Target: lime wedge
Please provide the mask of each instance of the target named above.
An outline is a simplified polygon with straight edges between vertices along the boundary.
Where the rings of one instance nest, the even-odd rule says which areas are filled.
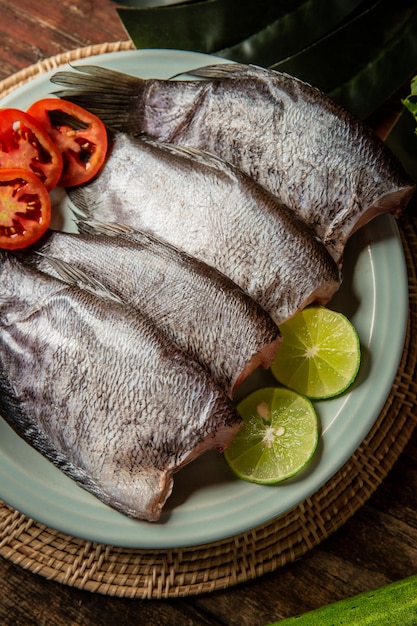
[[[354,381],[358,372],[361,358],[359,337],[352,323],[342,314],[320,306],[312,306],[301,311],[279,327],[283,338],[270,369],[277,380],[284,385],[310,398],[317,399],[331,398],[345,391]]]
[[[240,478],[247,481],[264,484],[272,484],[280,482],[294,475],[304,467],[311,458],[317,446],[318,438],[318,421],[316,413],[310,400],[288,389],[268,387],[254,391],[238,404],[237,409],[243,420],[243,426],[224,453],[227,462],[232,471]]]

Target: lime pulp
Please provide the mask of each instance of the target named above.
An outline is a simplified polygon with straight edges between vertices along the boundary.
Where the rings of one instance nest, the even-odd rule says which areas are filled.
[[[341,313],[319,306],[311,306],[299,312],[292,318],[280,326],[282,341],[270,369],[275,378],[282,384],[312,399],[326,399],[340,394],[351,386],[358,373],[361,357],[360,343],[358,335],[352,323]]]
[[[318,419],[311,401],[289,389],[278,387],[270,387],[256,390],[238,404],[237,409],[243,420],[243,426],[225,452],[226,461],[235,475],[244,480],[262,484],[274,484],[293,476],[306,466],[315,452],[318,441]]]

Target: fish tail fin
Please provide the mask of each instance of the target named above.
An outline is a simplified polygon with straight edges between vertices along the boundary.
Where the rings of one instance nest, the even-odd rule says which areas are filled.
[[[146,80],[106,68],[90,65],[81,65],[70,70],[63,70],[56,73],[50,78],[51,82],[65,88],[54,92],[54,95],[79,105],[97,116],[111,129],[134,134],[140,124],[140,103],[145,88]]]

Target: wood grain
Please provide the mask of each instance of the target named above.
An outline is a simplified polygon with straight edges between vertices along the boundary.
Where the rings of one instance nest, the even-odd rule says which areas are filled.
[[[404,452],[384,482],[367,503],[337,532],[301,559],[252,582],[211,594],[184,599],[161,601],[130,600],[93,594],[49,581],[0,558],[0,623],[5,626],[75,626],[127,624],[145,624],[149,626],[263,626],[267,623],[327,604],[408,576],[417,572],[417,436],[415,432]],[[108,0],[62,0],[52,3],[48,0],[0,0],[0,79],[50,56],[90,44],[128,39],[117,16],[115,3]]]
[[[332,536],[299,560],[251,582],[223,591],[187,599],[152,601],[122,599],[94,594],[58,584],[26,571],[4,559],[0,559],[0,623],[6,626],[67,626],[71,625],[88,626],[98,623],[102,626],[112,626],[116,623],[125,624],[145,624],[149,626],[208,626],[264,626],[270,622],[327,604],[411,575],[417,571],[417,433],[415,433],[388,477],[359,512]]]
[[[52,3],[48,0],[19,0],[12,2],[0,0],[0,79],[41,60],[63,52],[96,43],[123,40],[128,38],[116,12],[116,4],[108,0],[78,0]]]

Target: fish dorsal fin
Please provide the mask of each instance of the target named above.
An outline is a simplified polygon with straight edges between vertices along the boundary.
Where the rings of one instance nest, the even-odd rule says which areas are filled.
[[[72,212],[74,217],[74,221],[77,222],[79,213],[83,218],[88,218],[91,209],[87,202],[83,193],[77,186],[67,190],[67,194],[70,201],[73,206],[69,206]],[[75,208],[77,213],[75,213],[74,208]]]
[[[103,299],[109,300],[121,304],[125,304],[120,298],[99,281],[82,270],[71,265],[65,261],[48,255],[41,252],[34,253],[42,257],[51,267],[55,272],[58,278],[68,284],[85,290]]]
[[[99,234],[97,230],[102,229],[102,234],[111,235],[115,236],[123,233],[132,232],[133,228],[124,224],[106,223],[95,220],[94,216],[96,209],[96,203],[85,194],[81,187],[76,186],[66,191],[69,202],[68,207],[72,214],[72,220],[79,233],[86,234]]]
[[[153,243],[175,251],[183,256],[188,256],[185,252],[181,251],[171,244],[162,240],[151,233],[140,230],[126,224],[115,222],[104,222],[97,220],[86,218],[82,216],[76,216],[76,224],[80,235],[95,236],[118,237],[126,237],[137,243]],[[132,238],[128,237],[132,234]]]
[[[208,78],[215,79],[230,78],[236,75],[236,68],[240,68],[240,75],[246,72],[249,66],[237,63],[223,62],[225,63],[219,62],[219,63],[190,69],[171,76],[169,80],[173,81],[181,77],[191,76],[201,78]]]
[[[254,67],[250,65],[237,63],[219,63],[200,67],[185,72],[184,74],[195,77],[210,79],[236,79],[244,77],[247,77],[250,72],[253,71]]]
[[[156,246],[160,253],[165,254],[169,262],[173,255],[182,261],[192,265],[195,271],[197,267],[204,268],[205,275],[212,274],[216,274],[217,280],[225,278],[220,271],[191,255],[184,250],[150,232],[146,232],[132,227],[128,225],[114,222],[103,222],[96,220],[77,216],[76,223],[80,235],[94,236],[117,237],[121,237],[131,242],[137,247],[148,246]]]
[[[206,167],[210,167],[230,177],[234,176],[238,169],[230,163],[210,152],[190,146],[184,146],[171,144],[163,142],[158,142],[151,139],[143,139],[143,141],[157,148],[161,148],[175,157],[184,158]]]
[[[111,237],[116,237],[118,236],[136,232],[134,228],[128,225],[114,222],[103,222],[92,219],[88,219],[77,215],[75,219],[79,233],[85,235],[103,235]]]

